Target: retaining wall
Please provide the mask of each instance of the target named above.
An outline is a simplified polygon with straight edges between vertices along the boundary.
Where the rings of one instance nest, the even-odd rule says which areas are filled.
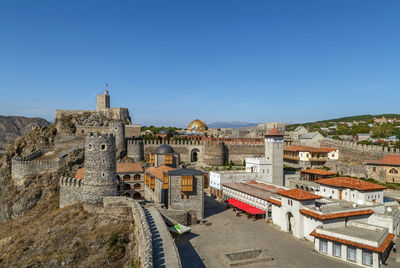
[[[131,208],[134,221],[135,229],[135,236],[137,240],[137,251],[135,255],[140,257],[141,267],[146,268],[153,268],[153,255],[152,236],[149,224],[148,223],[143,209],[139,203],[130,198],[124,197],[104,197],[103,200],[104,207],[109,207],[125,205]]]

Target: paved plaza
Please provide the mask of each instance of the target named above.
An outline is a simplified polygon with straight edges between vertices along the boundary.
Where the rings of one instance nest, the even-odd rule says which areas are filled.
[[[229,252],[254,248],[267,249],[267,254],[274,259],[269,262],[244,266],[253,268],[260,267],[322,267],[326,268],[357,267],[319,254],[313,250],[314,243],[308,241],[295,238],[291,234],[280,231],[276,226],[267,223],[263,220],[254,221],[249,219],[244,215],[237,217],[232,210],[227,210],[225,205],[207,196],[205,197],[205,215],[207,222],[212,224],[210,226],[200,224],[193,227],[192,232],[181,237],[176,240],[177,245],[180,253],[183,267],[208,267],[212,268],[223,267],[229,267],[222,262],[222,254]],[[382,267],[400,267],[399,263],[395,263],[393,256],[388,259],[388,265]]]

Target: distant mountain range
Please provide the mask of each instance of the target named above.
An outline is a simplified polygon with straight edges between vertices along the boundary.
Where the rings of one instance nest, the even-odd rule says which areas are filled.
[[[215,122],[208,124],[208,127],[211,128],[235,128],[252,127],[256,126],[259,124],[254,123],[235,121],[231,121],[233,122]]]
[[[40,118],[30,118],[19,116],[4,116],[0,115],[0,148],[3,147],[3,148],[8,144],[13,142],[17,138],[22,135],[23,135],[34,127],[39,126],[37,127],[42,127],[47,126],[50,124],[47,120]]]

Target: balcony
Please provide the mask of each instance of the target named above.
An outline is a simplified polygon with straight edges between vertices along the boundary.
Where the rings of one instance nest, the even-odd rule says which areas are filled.
[[[292,160],[299,161],[300,159],[300,157],[286,155],[285,154],[283,158],[288,160]]]
[[[309,158],[309,161],[312,162],[324,162],[328,161],[328,158],[324,157],[313,157]]]

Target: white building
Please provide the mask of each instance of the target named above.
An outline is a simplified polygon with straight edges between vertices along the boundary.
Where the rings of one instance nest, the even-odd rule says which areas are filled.
[[[273,223],[279,226],[282,231],[289,232],[299,238],[304,238],[314,242],[316,250],[323,254],[354,263],[360,266],[373,267],[379,267],[386,259],[390,251],[391,242],[395,235],[399,235],[399,218],[400,212],[397,204],[384,204],[383,199],[383,187],[375,184],[350,178],[333,178],[316,181],[320,184],[320,195],[313,194],[299,189],[293,189],[279,192],[267,200],[272,206],[271,216]],[[375,230],[375,235],[366,237],[368,230]]]
[[[297,145],[289,146],[284,148],[284,154],[283,156],[285,164],[291,165],[295,167],[307,167],[322,166],[329,160],[339,160],[339,150],[335,148],[320,148],[307,146]]]

